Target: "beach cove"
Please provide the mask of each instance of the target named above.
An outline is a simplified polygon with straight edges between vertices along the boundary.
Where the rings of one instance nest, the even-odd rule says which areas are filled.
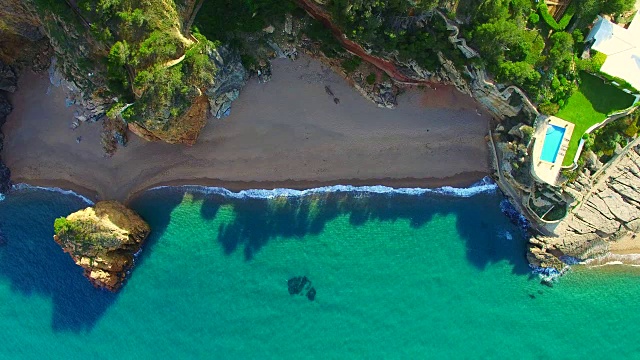
[[[349,86],[345,80],[317,61],[305,56],[294,62],[282,59],[273,61],[273,80],[265,85],[251,80],[233,106],[231,116],[223,120],[211,119],[193,147],[148,142],[131,135],[129,144],[110,159],[104,158],[100,144],[100,125],[83,123],[77,130],[70,130],[74,107],[65,108],[64,91],[50,85],[47,76],[26,73],[20,78],[19,90],[12,98],[14,109],[3,129],[6,137],[3,155],[6,164],[11,168],[14,182],[71,189],[95,199],[126,200],[130,195],[158,185],[177,185],[194,184],[216,186],[237,190],[253,188],[307,188],[338,184],[363,185],[386,185],[398,187],[437,187],[446,185],[469,186],[489,173],[488,150],[484,138],[488,128],[488,116],[480,114],[474,100],[451,87],[442,86],[437,89],[413,89],[400,96],[398,110],[378,109]],[[340,100],[338,105],[324,91],[328,85]]]
[[[47,78],[29,74],[22,77],[24,87],[5,129],[8,135],[4,154],[18,182],[72,189],[87,197],[49,188],[19,186],[0,203],[0,228],[6,241],[0,248],[0,331],[5,343],[0,358],[69,358],[221,357],[278,359],[367,357],[372,358],[489,357],[498,347],[505,356],[523,358],[609,356],[631,358],[639,351],[635,341],[640,321],[632,310],[638,292],[636,268],[612,266],[595,269],[580,266],[553,288],[542,286],[525,259],[527,235],[502,212],[510,207],[493,183],[479,180],[489,172],[484,134],[489,120],[477,114],[473,100],[451,88],[411,90],[400,97],[399,110],[378,110],[322,65],[304,58],[296,62],[275,61],[274,83],[248,85],[226,120],[212,120],[194,147],[145,142],[135,137],[111,159],[102,158],[97,124],[83,124],[76,130],[69,129],[73,108],[65,108],[63,92],[49,87]],[[125,287],[117,294],[93,288],[73,261],[52,239],[52,221],[108,197],[124,200],[150,224],[152,232]],[[287,279],[306,275],[317,292],[314,301],[288,293]],[[328,85],[341,101],[338,105],[324,93]],[[315,100],[306,105],[300,97],[306,93]],[[279,74],[287,80],[276,88]]]

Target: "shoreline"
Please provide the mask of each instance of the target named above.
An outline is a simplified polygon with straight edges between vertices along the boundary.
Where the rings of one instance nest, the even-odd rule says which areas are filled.
[[[444,178],[411,178],[397,179],[393,178],[371,179],[340,179],[333,181],[299,180],[277,181],[233,181],[207,178],[191,179],[179,179],[160,182],[143,188],[133,190],[123,201],[125,205],[151,189],[163,186],[175,187],[188,186],[219,187],[235,192],[246,190],[259,189],[271,190],[276,189],[286,189],[303,190],[329,186],[343,185],[360,186],[386,186],[394,188],[412,188],[435,189],[444,187],[467,188],[480,181],[490,174],[481,172],[467,172]],[[57,179],[38,179],[16,178],[13,184],[27,184],[25,185],[70,190],[92,201],[108,200],[101,199],[98,192],[70,181]]]

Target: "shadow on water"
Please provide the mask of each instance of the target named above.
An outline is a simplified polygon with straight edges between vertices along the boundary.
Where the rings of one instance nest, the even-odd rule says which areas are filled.
[[[468,198],[459,198],[433,194],[420,196],[408,195],[341,193],[326,193],[309,195],[304,197],[277,198],[268,200],[253,198],[228,198],[221,195],[192,192],[194,200],[203,200],[200,210],[202,217],[210,220],[214,218],[222,204],[233,205],[235,218],[229,222],[221,224],[218,229],[218,240],[227,255],[241,250],[247,260],[251,260],[260,249],[275,238],[297,238],[302,240],[306,235],[320,234],[328,222],[340,216],[348,216],[351,226],[361,226],[370,221],[385,221],[408,220],[413,229],[423,227],[437,215],[455,215],[458,234],[466,243],[467,261],[479,269],[485,269],[489,264],[506,260],[512,265],[513,272],[517,274],[529,274],[525,256],[525,244],[518,229],[500,211],[500,196],[493,194],[481,194]],[[176,188],[162,193],[147,193],[131,205],[144,216],[147,211],[153,212],[160,206],[168,209],[160,220],[154,214],[153,233],[143,256],[148,256],[153,245],[162,235],[170,220],[170,210],[180,203],[185,192]]]
[[[417,196],[346,193],[325,193],[296,198],[256,199],[238,199],[193,192],[193,200],[202,201],[200,213],[203,218],[211,220],[216,217],[221,205],[233,205],[235,218],[219,227],[218,239],[227,255],[242,250],[248,261],[269,242],[276,238],[303,238],[307,235],[321,233],[328,222],[345,215],[353,226],[361,226],[370,221],[385,221],[408,220],[413,229],[423,227],[437,215],[455,215],[458,234],[466,244],[468,262],[482,270],[492,263],[507,260],[516,274],[529,274],[525,258],[525,242],[521,240],[517,227],[509,223],[499,210],[500,197],[492,194],[482,194],[469,198],[458,198],[436,195]],[[0,279],[8,280],[12,290],[26,296],[50,297],[53,305],[51,324],[54,331],[90,331],[116,299],[116,294],[94,288],[71,259],[52,239],[52,225],[56,217],[63,216],[87,206],[75,197],[40,191],[23,192],[9,197],[0,204],[0,228],[7,242],[0,245]],[[141,266],[153,251],[155,245],[165,232],[171,220],[171,211],[182,203],[185,192],[179,189],[169,189],[165,191],[145,193],[129,204],[149,222],[153,231],[135,266]],[[503,235],[506,230],[513,233],[512,240]]]
[[[40,191],[30,191],[10,196],[0,204],[0,226],[6,238],[6,244],[0,248],[0,278],[10,281],[11,289],[25,296],[37,296],[50,298],[53,306],[51,325],[54,331],[69,331],[78,332],[91,330],[108,308],[116,300],[116,294],[94,288],[83,275],[82,271],[52,238],[53,232],[52,224],[56,217],[65,216],[72,212],[87,206],[75,197]]]

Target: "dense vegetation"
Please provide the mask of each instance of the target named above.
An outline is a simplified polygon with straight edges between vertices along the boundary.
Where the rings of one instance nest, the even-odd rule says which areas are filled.
[[[217,44],[198,34],[192,35],[187,20],[190,9],[183,1],[141,0],[80,0],[69,2],[49,0],[34,0],[37,9],[43,18],[52,20],[46,23],[53,42],[60,46],[63,54],[70,54],[64,64],[80,64],[75,74],[66,74],[75,81],[102,77],[107,86],[102,89],[101,98],[118,99],[107,115],[116,116],[121,109],[125,109],[124,120],[142,122],[149,130],[166,128],[170,119],[180,116],[205,87],[212,85],[216,70],[215,63],[209,58]],[[69,25],[74,25],[77,34],[85,39],[79,44],[69,40]],[[86,50],[81,54],[73,47]],[[133,106],[124,107],[127,102]],[[63,21],[57,21],[58,17],[62,17]]]
[[[451,32],[446,29],[446,23],[438,16],[434,16],[427,11],[434,9],[438,2],[437,0],[428,0],[413,3],[405,0],[377,1],[359,1],[333,0],[328,3],[327,7],[334,20],[349,38],[355,41],[379,54],[395,54],[397,59],[401,61],[415,60],[421,66],[429,70],[436,70],[440,64],[436,53],[441,52],[448,58],[460,65],[464,64],[465,60],[461,53],[447,39]]]
[[[64,217],[59,217],[61,218],[56,218],[54,222],[54,230],[55,234],[60,234],[75,231],[76,227],[73,223],[69,221]]]
[[[294,11],[297,8],[292,0],[205,0],[196,20],[196,25],[204,36],[210,39],[223,41],[232,40],[243,33],[251,33],[258,32],[270,24],[270,22],[275,20],[282,21],[286,13]]]
[[[609,160],[614,154],[615,149],[619,146],[624,147],[636,136],[640,130],[640,113],[636,112],[631,115],[617,121],[612,122],[601,128],[594,131],[594,133],[585,136],[585,149],[593,151],[601,161],[605,162]]]

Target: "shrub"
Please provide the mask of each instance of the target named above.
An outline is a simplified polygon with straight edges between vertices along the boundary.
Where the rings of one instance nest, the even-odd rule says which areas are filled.
[[[536,13],[531,13],[528,19],[529,21],[532,25],[536,25],[540,20],[540,18],[538,14]]]
[[[521,130],[524,136],[523,139],[523,141],[526,145],[530,141],[532,137],[534,132],[534,128],[530,126],[526,125],[522,127]]]
[[[376,84],[375,83],[377,78],[375,73],[371,72],[366,78],[366,82],[370,85]]]
[[[607,57],[605,54],[598,52],[594,50],[591,50],[591,58],[587,59],[577,59],[576,64],[578,70],[586,71],[586,72],[594,74],[599,72]]]
[[[362,61],[361,57],[354,56],[350,58],[342,61],[342,66],[347,73],[351,73],[357,69],[360,65]]]
[[[559,105],[547,101],[539,105],[539,110],[543,113],[549,115],[556,115],[559,110]]]
[[[61,217],[54,220],[54,230],[56,234],[65,233],[73,229],[73,228],[70,222],[64,217]]]
[[[556,31],[561,31],[565,29],[568,25],[572,18],[575,12],[575,8],[573,6],[569,6],[565,13],[560,20],[561,21],[556,22],[552,15],[549,13],[548,8],[544,1],[540,1],[538,5],[538,10],[542,18],[548,26],[552,29]]]

